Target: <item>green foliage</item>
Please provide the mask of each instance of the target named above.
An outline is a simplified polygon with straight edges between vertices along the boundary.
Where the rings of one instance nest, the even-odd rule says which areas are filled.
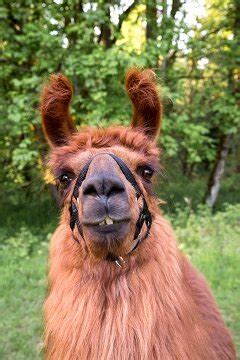
[[[164,211],[170,215],[174,216],[183,209],[184,214],[187,206],[189,212],[196,211],[199,206],[202,202],[206,189],[205,185],[207,181],[206,174],[200,174],[194,171],[193,172],[190,180],[186,174],[182,174],[180,167],[178,162],[172,162],[169,158],[161,158],[162,169],[163,168],[159,175],[157,183],[155,187],[155,192],[158,197],[166,203],[163,206]],[[235,204],[240,203],[240,194],[239,189],[240,177],[240,173],[233,174],[233,169],[229,166],[226,170],[225,176],[221,184],[221,191],[219,196],[219,200],[213,211],[224,210],[225,204]],[[228,162],[231,163],[231,156]]]
[[[12,187],[28,187],[40,171],[45,148],[37,109],[39,95],[43,81],[51,73],[61,71],[71,78],[74,86],[75,94],[72,110],[73,117],[77,125],[86,123],[96,126],[106,126],[111,123],[119,123],[128,124],[131,114],[131,108],[124,92],[124,74],[127,68],[134,65],[155,67],[162,88],[165,112],[161,142],[165,152],[171,161],[179,158],[183,173],[191,176],[193,171],[200,173],[209,172],[215,159],[220,136],[225,133],[235,133],[233,147],[239,139],[239,121],[238,92],[236,86],[237,69],[239,64],[236,0],[229,0],[219,3],[218,0],[213,0],[205,7],[206,15],[197,17],[189,23],[187,19],[190,12],[182,2],[170,4],[156,3],[160,10],[157,19],[147,16],[144,2],[134,2],[127,10],[121,1],[102,2],[54,1],[39,1],[23,0],[19,2],[3,0],[1,7],[1,47],[0,126],[0,164],[4,170],[0,176],[0,180],[6,184],[13,183]],[[140,44],[134,44],[134,31],[144,35],[147,20],[153,28],[152,37],[139,37]],[[111,16],[115,12],[116,20]]]
[[[29,259],[31,254],[32,254],[34,247],[38,244],[39,240],[37,236],[32,234],[27,228],[21,227],[17,232],[17,237],[16,235],[11,237],[7,239],[7,245],[4,246],[4,248],[7,248],[9,252],[11,251],[14,257],[15,255],[16,257],[16,252],[19,258],[27,258]]]

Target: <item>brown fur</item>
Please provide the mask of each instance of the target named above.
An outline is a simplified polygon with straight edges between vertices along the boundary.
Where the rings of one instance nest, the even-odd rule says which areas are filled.
[[[126,255],[132,240],[139,207],[132,188],[116,166],[128,192],[131,205],[132,217],[131,231],[122,245],[117,251],[125,257],[125,264],[121,269],[115,264],[92,254],[91,241],[86,231],[82,240],[76,229],[72,232],[69,226],[69,202],[73,185],[63,193],[64,206],[60,223],[51,240],[49,266],[49,293],[44,306],[46,359],[55,360],[99,359],[103,360],[154,359],[232,360],[236,357],[231,337],[225,326],[205,280],[190,264],[183,254],[178,250],[171,227],[162,215],[148,185],[144,183],[136,169],[143,164],[151,164],[153,168],[157,168],[159,152],[152,135],[159,133],[161,107],[152,75],[146,71],[142,73],[134,71],[127,74],[127,88],[135,107],[133,128],[115,127],[104,129],[82,129],[79,133],[72,135],[69,126],[64,127],[65,117],[69,102],[65,103],[66,108],[62,109],[62,102],[56,99],[58,92],[54,93],[54,85],[46,94],[52,94],[55,104],[60,104],[56,110],[60,129],[65,129],[61,143],[65,146],[58,146],[55,129],[47,123],[53,120],[43,111],[43,117],[45,132],[53,148],[49,164],[56,177],[66,168],[77,175],[90,156],[107,150],[116,154],[124,160],[134,173],[138,182],[142,189],[153,217],[153,223],[150,234],[131,255]],[[149,118],[144,109],[149,109],[150,104],[157,108],[150,112]],[[148,104],[145,108],[141,102],[141,93]],[[151,124],[144,125],[144,116]],[[43,104],[42,109],[49,108]],[[77,237],[80,243],[74,241]],[[91,165],[96,167],[96,162]]]
[[[155,73],[151,69],[147,69],[143,71],[136,69],[130,69],[127,74],[125,83],[127,92],[132,102],[134,111],[133,116],[132,123],[133,128],[137,126],[147,129],[145,131],[149,136],[154,138],[158,133],[160,129],[161,123],[162,109],[162,105],[159,100],[159,96],[156,85],[156,77]]]
[[[73,122],[70,116],[69,110],[69,106],[72,98],[72,87],[70,83],[66,77],[61,74],[55,74],[50,77],[50,84],[44,87],[42,93],[41,104],[40,108],[42,115],[42,121],[44,132],[48,141],[51,146],[57,145],[61,145],[65,144],[66,136],[71,134],[74,130]]]

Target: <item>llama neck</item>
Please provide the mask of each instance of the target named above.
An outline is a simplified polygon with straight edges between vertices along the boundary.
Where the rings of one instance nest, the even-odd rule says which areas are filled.
[[[154,358],[154,354],[161,354],[161,358],[169,359],[168,343],[174,345],[173,335],[176,331],[182,339],[175,344],[176,348],[175,352],[186,356],[188,349],[183,349],[181,344],[188,344],[194,325],[194,319],[188,316],[191,306],[186,304],[186,298],[183,294],[181,269],[177,257],[177,251],[169,227],[160,219],[153,229],[150,236],[140,249],[142,251],[136,259],[130,259],[126,269],[118,269],[115,264],[105,264],[106,268],[101,264],[93,270],[92,265],[86,260],[80,267],[68,268],[67,260],[63,261],[64,257],[59,251],[55,250],[56,258],[51,262],[50,281],[50,293],[45,306],[45,311],[47,327],[46,342],[49,349],[49,359],[62,358],[67,359],[90,358],[113,359],[113,354],[116,354],[116,359],[125,359],[134,358],[135,353],[141,354],[141,359]],[[60,354],[61,350],[54,347],[58,343],[66,344],[62,348],[65,352]],[[65,240],[64,245],[68,247],[65,254],[69,253],[69,246],[74,246]],[[141,261],[141,265],[134,266],[134,261]]]

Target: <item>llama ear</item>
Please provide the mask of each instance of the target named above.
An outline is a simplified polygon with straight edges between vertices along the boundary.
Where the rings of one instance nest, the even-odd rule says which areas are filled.
[[[127,73],[125,82],[128,95],[133,105],[133,116],[131,126],[136,127],[142,128],[147,135],[151,138],[155,138],[159,133],[161,125],[162,110],[162,106],[157,89],[156,80],[156,75],[152,70],[148,69],[144,70],[140,70],[136,68],[132,68]]]
[[[42,92],[41,100],[40,105],[40,109],[42,117],[42,124],[45,135],[48,142],[51,147],[60,146],[66,144],[70,135],[74,132],[74,125],[70,115],[69,108],[70,103],[72,98],[72,87],[69,81],[66,77],[61,74],[55,74],[51,75],[49,84],[45,85]]]

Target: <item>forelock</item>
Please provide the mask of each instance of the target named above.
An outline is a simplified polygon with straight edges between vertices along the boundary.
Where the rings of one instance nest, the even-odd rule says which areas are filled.
[[[126,127],[119,127],[100,128],[96,128],[88,127],[83,128],[77,133],[73,135],[68,145],[61,148],[64,151],[73,153],[82,150],[86,150],[92,148],[103,148],[110,147],[118,145],[128,148],[139,153],[142,153],[147,156],[159,156],[159,150],[155,141],[151,141],[140,129],[133,129]]]

